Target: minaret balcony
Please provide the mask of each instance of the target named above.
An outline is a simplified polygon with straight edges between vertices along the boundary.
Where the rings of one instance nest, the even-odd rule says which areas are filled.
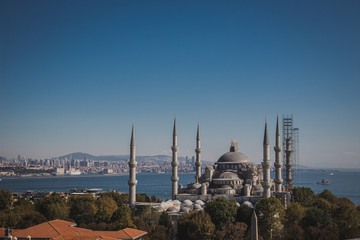
[[[274,164],[275,168],[281,168],[282,167],[282,163],[277,163],[275,162]]]
[[[178,150],[178,146],[176,145],[174,146],[171,147],[171,148],[173,152],[177,152]]]
[[[283,182],[283,180],[281,179],[276,179],[273,181],[277,184],[282,184]]]
[[[262,166],[265,170],[266,169],[270,168],[271,164],[270,161],[266,161],[262,162]]]
[[[281,146],[275,146],[274,148],[275,152],[281,152],[282,148]]]
[[[265,189],[269,189],[271,187],[271,183],[269,182],[264,181],[262,184],[263,188]]]
[[[171,181],[173,182],[177,182],[179,179],[179,177],[171,177]]]
[[[128,185],[131,186],[136,186],[137,184],[137,180],[128,180]]]
[[[201,148],[197,148],[196,150],[195,148],[195,152],[198,154],[200,154],[202,152]]]
[[[137,166],[137,162],[129,161],[129,163],[128,164],[130,168],[136,168]]]

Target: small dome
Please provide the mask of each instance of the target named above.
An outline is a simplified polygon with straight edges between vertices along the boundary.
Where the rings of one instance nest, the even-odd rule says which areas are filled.
[[[192,201],[188,200],[184,200],[183,204],[187,206],[192,206],[193,205]]]
[[[222,155],[217,162],[220,163],[245,163],[249,162],[249,161],[248,157],[244,154],[240,152],[229,152]]]
[[[201,200],[197,200],[196,199],[195,204],[200,204],[198,205],[202,206],[206,204]]]
[[[183,207],[182,209],[181,207],[181,212],[189,212],[191,209],[188,207]]]
[[[236,173],[232,172],[224,172],[220,174],[218,178],[221,179],[228,179],[235,180],[239,179],[238,175]]]
[[[194,210],[201,210],[202,208],[203,207],[199,204],[194,204]]]
[[[188,189],[196,189],[201,187],[201,184],[199,183],[191,183],[189,184],[188,185]]]
[[[253,204],[251,202],[247,201],[246,201],[241,205],[245,205],[251,208],[253,208]]]
[[[169,212],[179,212],[180,209],[176,207],[171,207],[166,210]]]

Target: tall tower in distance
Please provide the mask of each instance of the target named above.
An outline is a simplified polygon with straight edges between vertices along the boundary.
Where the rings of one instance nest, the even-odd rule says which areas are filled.
[[[267,127],[267,121],[265,118],[265,129],[264,133],[263,150],[263,160],[262,164],[263,172],[263,197],[265,198],[269,198],[270,196],[270,185],[271,187],[270,178],[270,168],[269,149],[269,143]]]
[[[286,183],[286,187],[288,191],[292,188],[292,177],[291,170],[292,172],[291,154],[291,140],[292,139],[288,138],[286,140],[286,147],[285,151],[286,155],[286,165],[285,163],[286,171],[286,179],[285,177]]]
[[[300,180],[299,167],[299,128],[294,128],[293,124],[294,122],[292,113],[287,115],[283,115],[283,137],[282,141],[283,141],[282,145],[283,149],[283,159],[285,167],[284,171],[285,173],[285,187],[287,191],[291,190],[294,184],[299,184]]]
[[[174,118],[173,137],[173,144],[171,148],[172,152],[172,163],[171,161],[172,169],[172,175],[171,179],[172,183],[172,199],[175,200],[176,196],[178,193],[178,182],[179,178],[178,175],[178,168],[177,153],[178,149],[177,142],[176,121],[176,115]]]
[[[132,129],[130,147],[130,158],[128,164],[130,169],[130,173],[128,182],[129,188],[129,203],[130,207],[134,207],[136,202],[136,186],[137,182],[136,177],[136,169],[137,163],[135,157],[135,144],[134,127],[134,123],[133,121]]]
[[[281,192],[282,190],[282,185],[283,181],[281,177],[281,170],[282,166],[281,157],[281,149],[282,151],[280,140],[279,118],[278,116],[277,116],[276,132],[275,141],[276,143],[274,148],[275,154],[275,160],[274,164],[275,170],[275,191],[277,192]]]
[[[195,178],[197,183],[201,175],[201,161],[200,157],[201,153],[200,142],[200,135],[199,124],[198,122],[197,133],[196,141],[197,141],[195,152],[196,152],[196,164],[195,162],[196,168],[196,174]]]

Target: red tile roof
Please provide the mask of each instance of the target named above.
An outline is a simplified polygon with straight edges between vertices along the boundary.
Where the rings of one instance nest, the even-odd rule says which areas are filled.
[[[82,239],[94,240],[101,239],[105,240],[124,239],[136,239],[147,234],[147,232],[129,228],[117,231],[96,231],[75,227],[76,224],[72,222],[61,220],[52,220],[54,221],[45,222],[41,224],[25,229],[16,229],[12,230],[12,236],[17,237],[26,238],[27,236],[31,236],[31,238],[44,238],[56,240],[61,239],[69,240]],[[0,237],[5,235],[5,229],[0,229]]]

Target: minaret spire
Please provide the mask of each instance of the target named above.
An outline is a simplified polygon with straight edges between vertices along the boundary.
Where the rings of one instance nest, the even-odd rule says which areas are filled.
[[[196,174],[195,179],[200,179],[201,175],[201,164],[202,166],[201,159],[201,153],[200,140],[200,136],[199,123],[198,121],[197,132],[197,136],[196,138],[197,142],[195,151],[196,153],[196,164],[195,162],[196,168]]]
[[[136,186],[137,182],[136,177],[136,169],[137,163],[135,157],[135,138],[134,125],[134,121],[133,121],[131,137],[130,146],[130,158],[128,164],[130,169],[130,173],[128,182],[129,188],[129,203],[130,207],[134,207],[136,202]]]
[[[267,128],[267,117],[265,117],[265,125],[264,138],[263,145],[269,145],[268,131]]]
[[[177,142],[176,121],[176,114],[174,118],[173,138],[173,146],[171,147],[172,151],[172,163],[171,161],[172,169],[172,175],[171,179],[172,183],[172,199],[175,200],[178,193],[178,179],[179,181],[178,173],[178,169],[177,153],[178,149]]]
[[[281,160],[281,150],[282,150],[280,142],[280,135],[279,122],[279,118],[277,114],[276,134],[275,138],[275,142],[276,142],[274,149],[275,153],[275,160],[274,164],[275,170],[275,191],[277,192],[281,192],[282,190],[282,183],[283,181],[281,177],[281,169],[282,165]]]
[[[263,172],[263,187],[264,191],[263,193],[263,197],[266,198],[270,197],[270,168],[269,149],[269,143],[267,127],[267,120],[265,117],[265,129],[264,133],[263,150],[263,160],[262,164]]]

